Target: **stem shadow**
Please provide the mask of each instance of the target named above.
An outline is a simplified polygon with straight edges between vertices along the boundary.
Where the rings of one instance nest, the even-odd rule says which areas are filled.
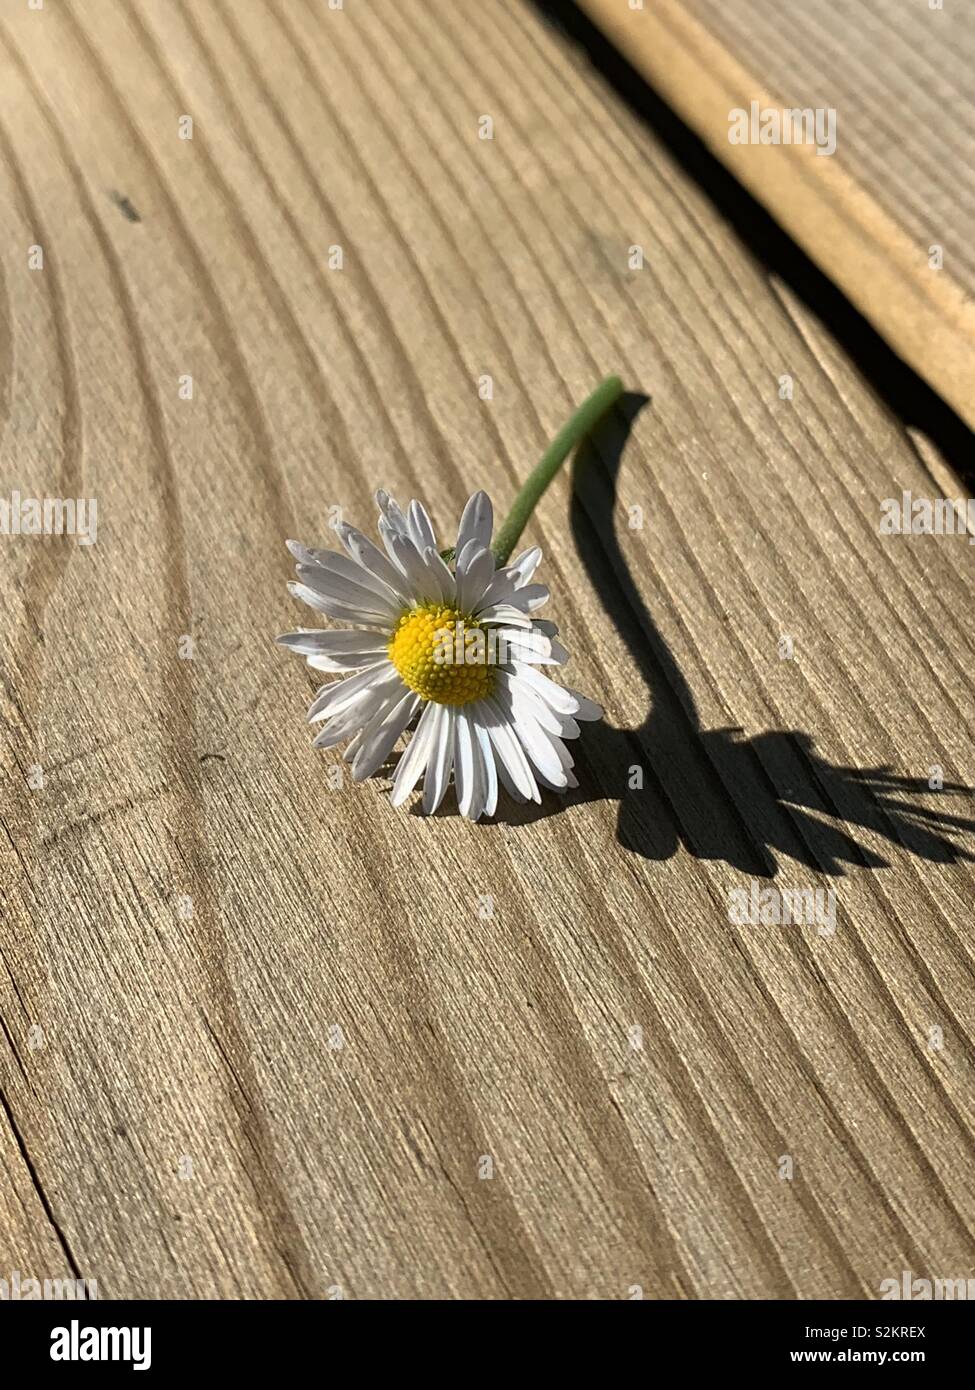
[[[814,871],[842,877],[848,864],[881,869],[890,862],[856,839],[855,829],[865,830],[926,860],[940,863],[975,862],[975,856],[954,840],[975,831],[975,819],[929,808],[911,798],[937,796],[924,779],[903,776],[888,766],[862,768],[834,765],[817,753],[812,737],[802,729],[771,730],[746,738],[740,728],[702,729],[693,693],[643,601],[615,533],[616,490],[621,458],[634,421],[650,397],[629,392],[579,448],[573,460],[571,524],[576,546],[604,606],[638,668],[649,695],[648,715],[637,728],[615,728],[605,722],[586,726],[577,744],[579,787],[562,798],[546,795],[543,805],[515,806],[507,799],[497,818],[509,824],[529,824],[569,806],[605,799],[618,801],[617,839],[623,847],[647,859],[666,860],[682,846],[697,858],[723,860],[753,877],[774,877],[784,854]],[[971,789],[951,782],[939,793],[971,795]]]

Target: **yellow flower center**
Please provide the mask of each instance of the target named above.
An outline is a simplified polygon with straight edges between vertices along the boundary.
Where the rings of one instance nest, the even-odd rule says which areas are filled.
[[[494,683],[486,631],[456,609],[442,604],[431,603],[414,608],[401,617],[389,645],[388,652],[391,661],[407,686],[425,699],[444,705],[461,706],[490,694]]]

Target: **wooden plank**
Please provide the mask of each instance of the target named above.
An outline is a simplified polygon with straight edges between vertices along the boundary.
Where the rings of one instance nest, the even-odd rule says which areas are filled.
[[[634,8],[625,0],[581,0],[582,5],[714,152],[837,284],[901,355],[968,423],[975,426],[975,187],[973,183],[975,119],[971,74],[975,58],[975,17],[968,5],[891,4],[888,0],[817,0],[787,7],[769,0],[732,0],[715,6],[707,0],[647,0]],[[823,112],[820,144],[812,143],[731,143],[731,112],[750,111],[755,102],[760,133],[764,113],[796,109]]]
[[[971,839],[972,746],[971,549],[960,536],[881,536],[880,500],[935,487],[920,452],[803,304],[769,278],[668,154],[531,7],[410,1],[330,9],[309,0],[66,2],[0,19],[0,388],[4,492],[98,498],[98,542],[3,538],[3,1015],[4,1161],[17,1193],[1,1204],[0,1267],[42,1277],[65,1257],[107,1297],[611,1298],[857,1296],[902,1271],[964,1276],[973,1265]],[[481,825],[392,811],[378,781],[329,789],[331,757],[309,750],[304,713],[314,682],[270,639],[303,619],[288,596],[285,537],[325,538],[330,507],[369,525],[376,486],[425,499],[445,534],[472,489],[487,485],[502,510],[549,437],[601,376],[616,369],[633,393],[580,471],[579,502],[560,479],[532,522],[576,684],[606,705],[606,722],[583,736],[578,794]],[[755,884],[837,892],[837,930],[732,924],[729,894]],[[931,765],[943,766],[946,791],[928,791]]]

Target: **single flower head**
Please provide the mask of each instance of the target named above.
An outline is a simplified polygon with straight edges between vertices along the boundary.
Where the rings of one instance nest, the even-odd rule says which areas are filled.
[[[492,551],[493,506],[484,491],[473,495],[464,509],[454,549],[440,552],[427,510],[415,500],[405,512],[382,490],[376,496],[383,550],[347,523],[336,528],[345,553],[287,543],[297,562],[298,581],[288,587],[299,600],[343,625],[337,629],[303,629],[277,639],[319,671],[352,673],[321,688],[309,709],[309,720],[325,724],[313,743],[320,748],[350,741],[344,755],[356,781],[370,776],[386,762],[399,738],[413,728],[412,737],[396,768],[391,795],[393,805],[402,805],[423,778],[423,810],[437,810],[452,778],[461,814],[473,820],[495,812],[500,782],[517,801],[540,801],[540,787],[562,791],[577,785],[565,740],[579,736],[579,720],[598,719],[603,711],[589,699],[552,681],[540,667],[563,665],[569,655],[555,639],[556,626],[533,616],[550,597],[546,587],[531,581],[542,555],[533,547],[499,569]]]

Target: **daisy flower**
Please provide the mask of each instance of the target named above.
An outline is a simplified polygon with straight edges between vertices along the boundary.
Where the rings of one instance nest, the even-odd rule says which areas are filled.
[[[428,513],[418,500],[404,511],[383,491],[376,493],[382,549],[346,522],[335,527],[345,553],[288,542],[299,576],[288,588],[297,599],[342,625],[334,629],[301,629],[276,639],[316,670],[343,675],[320,689],[309,708],[308,720],[324,724],[313,745],[322,749],[349,742],[344,754],[356,782],[372,775],[387,762],[399,738],[413,731],[394,773],[391,802],[399,807],[423,781],[423,812],[435,812],[452,781],[460,814],[472,820],[495,813],[500,786],[519,802],[540,801],[542,787],[562,792],[577,785],[567,741],[579,736],[579,721],[599,719],[603,711],[592,700],[552,680],[544,671],[568,660],[554,624],[534,616],[550,597],[547,588],[533,580],[542,552],[534,546],[509,563],[508,557],[542,492],[567,454],[623,389],[617,378],[610,378],[568,423],[527,482],[492,546],[493,508],[487,493],[477,491],[464,507],[454,547],[441,551]]]
[[[555,639],[556,627],[533,616],[550,596],[543,585],[531,582],[542,555],[537,546],[523,552],[513,563],[498,568],[490,547],[493,521],[492,503],[483,491],[472,495],[464,510],[457,535],[453,568],[442,558],[428,513],[414,500],[405,513],[384,491],[376,494],[383,551],[358,530],[344,522],[336,528],[346,553],[309,548],[293,540],[287,544],[297,563],[298,582],[289,585],[292,594],[317,611],[353,627],[302,630],[279,637],[279,643],[306,657],[309,667],[326,672],[356,672],[321,688],[308,711],[310,722],[326,721],[313,744],[326,748],[351,740],[344,754],[356,781],[369,777],[386,762],[399,738],[417,724],[396,770],[391,795],[393,805],[403,804],[423,777],[423,810],[436,811],[453,779],[460,813],[473,820],[495,813],[500,782],[518,801],[540,801],[540,787],[562,791],[577,785],[565,740],[579,736],[579,720],[598,719],[602,712],[593,701],[553,682],[540,668],[564,664],[569,654]]]

